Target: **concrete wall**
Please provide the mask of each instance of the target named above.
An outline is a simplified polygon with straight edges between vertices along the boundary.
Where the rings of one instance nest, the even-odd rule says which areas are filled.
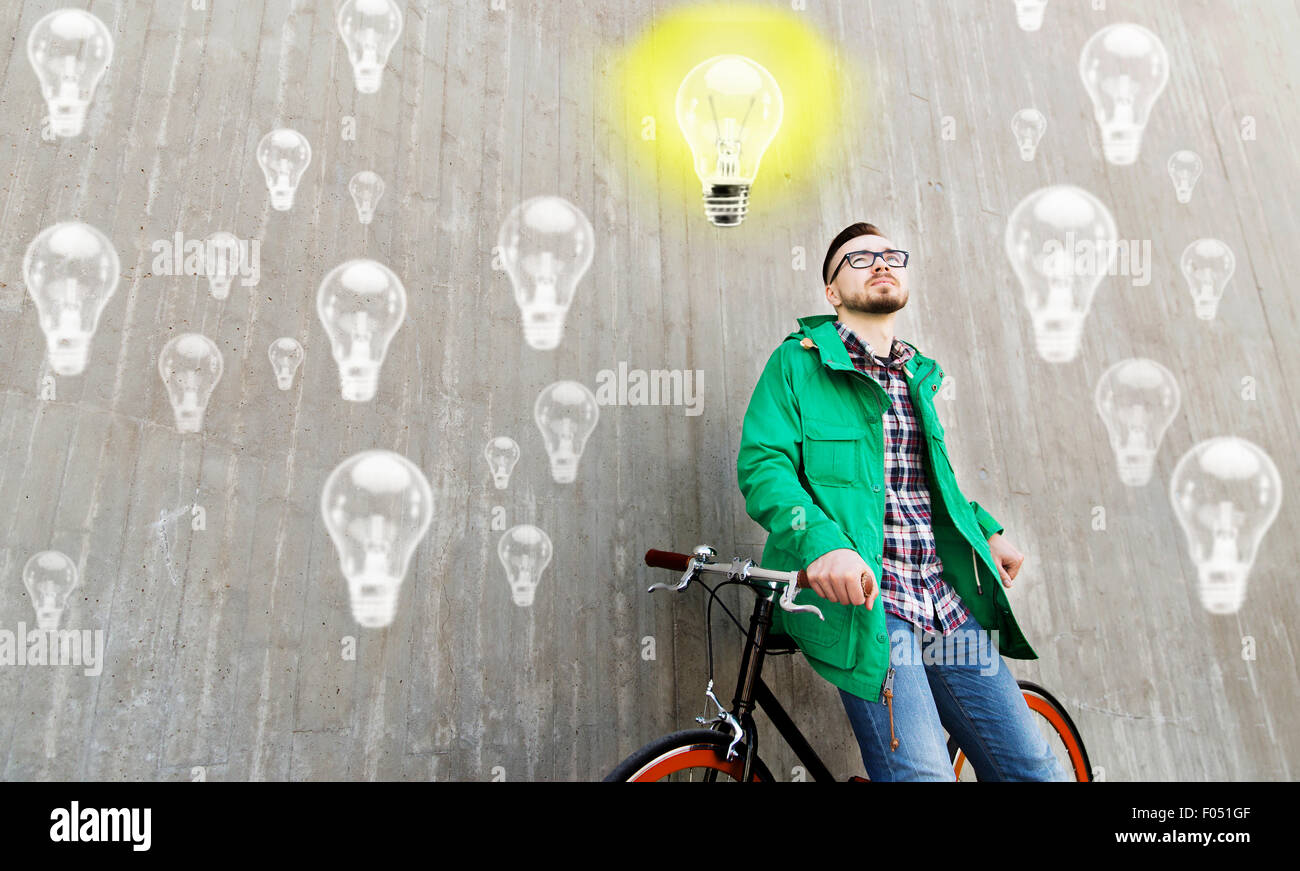
[[[1049,2],[1041,31],[1022,32],[1009,2],[779,2],[835,48],[847,112],[818,133],[819,160],[802,164],[775,146],[754,188],[754,211],[738,229],[709,226],[688,167],[660,162],[676,125],[661,117],[656,151],[641,136],[642,107],[621,102],[608,65],[673,4],[474,0],[410,5],[379,94],[358,95],[327,3],[92,1],[117,43],[82,137],[50,140],[24,40],[54,1],[32,0],[0,6],[0,27],[15,37],[0,50],[0,209],[0,630],[36,621],[20,578],[28,557],[47,548],[68,553],[81,574],[60,626],[104,633],[102,674],[67,665],[0,667],[0,777],[18,779],[596,779],[642,743],[705,712],[704,594],[645,593],[668,575],[639,565],[648,546],[758,556],[765,533],[744,515],[733,466],[742,416],[763,361],[798,316],[827,311],[816,274],[828,239],[851,220],[873,220],[914,253],[913,294],[897,332],[940,361],[952,382],[940,406],[960,484],[998,517],[1028,560],[1010,598],[1041,659],[1014,670],[1049,686],[1070,709],[1106,779],[1292,779],[1300,743],[1293,566],[1300,553],[1294,452],[1300,430],[1291,378],[1300,361],[1290,242],[1299,232],[1297,7],[1287,2]],[[1039,359],[1021,291],[1001,246],[1009,211],[1031,190],[1062,182],[1089,189],[1113,211],[1122,237],[1151,242],[1151,283],[1110,276],[1100,285],[1076,360],[1054,365]],[[325,476],[348,455],[375,447],[400,452],[423,470],[435,495],[434,524],[414,555],[391,628],[359,628],[318,505]],[[1276,461],[1286,495],[1259,549],[1244,607],[1232,616],[1207,614],[1167,491],[1174,464],[1196,441],[1228,433],[1252,440]],[[554,352],[526,346],[506,275],[492,266],[498,228],[513,206],[539,193],[573,201],[593,222],[596,253]],[[21,267],[25,249],[42,229],[65,219],[93,224],[113,241],[122,269],[81,376],[53,376]],[[354,256],[381,260],[404,279],[410,302],[371,403],[344,402],[314,301],[324,271]],[[1077,68],[1080,47],[1099,27],[1128,19],[1153,29],[1168,48],[1171,71],[1135,166],[1108,165]],[[573,485],[553,482],[532,413],[539,390],[562,378],[589,385],[617,367],[700,371],[701,415],[676,406],[605,405]],[[1091,392],[1109,365],[1131,356],[1156,358],[1176,375],[1183,397],[1146,488],[1121,485]],[[216,301],[199,277],[155,274],[155,242],[224,230],[261,244],[261,280]],[[796,657],[772,662],[768,679],[836,772],[861,773],[859,753],[836,693]],[[156,366],[163,343],[180,332],[201,332],[219,345],[226,365],[199,435],[178,433]],[[254,155],[260,137],[281,124],[303,132],[314,151],[292,212],[273,211]],[[1177,262],[1186,244],[1209,235],[1229,243],[1237,268],[1215,320],[1197,320]],[[546,530],[555,550],[532,607],[513,604],[496,548],[503,529],[524,522]],[[275,389],[266,346],[282,334],[302,341],[307,358],[291,391]],[[389,185],[373,224],[361,227],[346,190],[349,177],[369,167]],[[1180,147],[1199,152],[1206,166],[1190,204],[1178,203],[1164,162]],[[494,489],[482,449],[495,435],[513,436],[523,452],[507,490]],[[1032,104],[1049,120],[1034,161],[1021,161],[1009,125],[1014,112]],[[717,614],[719,682],[729,700],[739,644]],[[762,753],[777,775],[790,778],[796,759],[768,727]],[[747,614],[751,599],[731,591],[725,599]]]

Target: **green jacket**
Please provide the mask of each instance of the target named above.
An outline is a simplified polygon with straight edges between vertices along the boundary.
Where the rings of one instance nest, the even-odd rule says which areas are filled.
[[[878,381],[856,370],[836,329],[834,314],[799,318],[800,329],[790,334],[768,359],[746,411],[737,461],[738,484],[746,500],[746,513],[770,532],[759,565],[785,571],[805,568],[822,555],[837,548],[854,549],[881,579],[885,498],[882,414],[890,399]],[[917,352],[904,366],[912,405],[925,436],[934,535],[944,577],[984,629],[995,630],[1000,654],[1013,659],[1037,659],[1012,614],[986,539],[1003,528],[990,513],[961,494],[944,442],[944,431],[933,407],[943,373],[936,361]],[[815,614],[774,611],[774,630],[793,636],[813,668],[833,685],[869,701],[879,701],[890,657],[883,603],[878,597],[872,609],[829,602],[810,589],[799,592],[795,602],[819,606],[825,618],[823,623]]]

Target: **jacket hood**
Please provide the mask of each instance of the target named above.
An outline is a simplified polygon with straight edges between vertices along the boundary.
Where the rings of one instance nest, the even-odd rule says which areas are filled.
[[[837,319],[837,314],[823,314],[797,318],[799,328],[788,334],[784,341],[797,341],[810,340],[820,353],[823,364],[832,369],[855,370],[840,336],[834,325]],[[915,353],[914,360],[930,360],[915,345],[900,338],[898,341],[912,348]]]

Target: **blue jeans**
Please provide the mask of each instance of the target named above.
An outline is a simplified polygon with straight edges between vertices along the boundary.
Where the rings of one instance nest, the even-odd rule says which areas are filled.
[[[893,731],[900,744],[890,751],[890,715],[883,698],[877,704],[840,690],[870,781],[955,780],[943,732],[945,727],[962,748],[979,781],[1072,781],[1049,747],[1008,666],[973,615],[947,637],[922,633],[906,621],[886,611],[886,624],[890,639],[890,664],[895,670],[893,689]]]

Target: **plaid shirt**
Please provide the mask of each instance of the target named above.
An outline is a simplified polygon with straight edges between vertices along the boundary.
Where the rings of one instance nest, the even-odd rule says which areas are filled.
[[[856,369],[876,379],[893,402],[882,415],[886,493],[884,524],[884,547],[880,596],[886,610],[929,633],[949,635],[971,615],[956,592],[941,578],[942,564],[938,556],[931,521],[931,499],[925,472],[924,434],[915,415],[903,371],[904,363],[914,355],[914,349],[895,338],[888,358],[882,361],[852,330],[837,320],[835,326]]]

